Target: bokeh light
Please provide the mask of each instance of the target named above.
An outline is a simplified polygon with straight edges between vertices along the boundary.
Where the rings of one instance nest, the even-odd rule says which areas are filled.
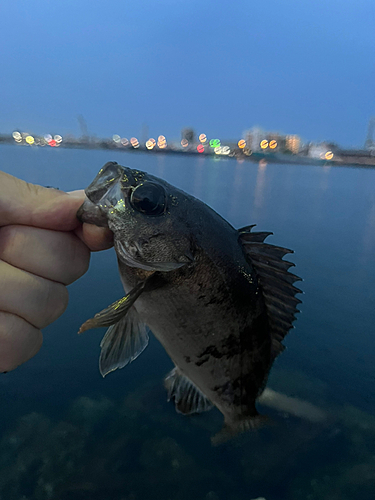
[[[30,145],[34,144],[35,140],[33,136],[29,135],[27,135],[25,139],[26,142]]]
[[[238,146],[240,149],[244,149],[246,146],[246,141],[242,139],[243,140],[239,140],[238,142]]]
[[[120,143],[121,139],[121,138],[118,134],[114,134],[112,137],[112,140],[116,143]]]
[[[207,140],[207,138],[206,134],[203,133],[199,135],[199,140],[202,144],[206,142]]]
[[[197,147],[197,149],[198,153],[202,153],[204,152],[204,148],[203,144],[199,144]]]
[[[123,147],[124,146],[128,146],[129,144],[129,140],[126,138],[122,138],[120,141]]]
[[[22,140],[22,136],[20,132],[16,131],[15,130],[12,134],[13,138],[16,140]]]
[[[150,150],[154,148],[156,144],[156,143],[155,139],[151,138],[148,140],[147,140],[146,144],[146,148]]]
[[[187,139],[182,139],[181,142],[182,147],[186,148],[188,145],[189,144]]]
[[[325,154],[325,158],[326,160],[330,160],[332,159],[334,155],[332,151],[327,151]]]
[[[139,146],[139,142],[137,138],[133,137],[131,137],[130,141],[130,145],[131,144],[133,148],[138,148]]]
[[[262,149],[266,149],[268,146],[268,142],[267,140],[263,140],[260,142],[260,146]]]
[[[48,143],[53,139],[52,136],[53,135],[47,134],[43,136],[45,137],[44,138],[47,143]]]
[[[210,147],[214,148],[219,147],[220,147],[221,144],[219,139],[211,139],[209,143]]]
[[[58,145],[59,144],[62,142],[62,136],[57,134],[58,135],[54,135],[54,139]]]
[[[277,146],[278,145],[276,141],[275,140],[271,140],[269,143],[269,147],[272,149],[275,149]]]

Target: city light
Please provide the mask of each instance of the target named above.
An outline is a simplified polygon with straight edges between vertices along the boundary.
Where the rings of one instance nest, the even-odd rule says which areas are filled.
[[[214,149],[215,154],[220,155],[229,155],[230,151],[230,150],[229,146],[216,146]]]
[[[57,134],[58,135],[54,135],[54,139],[58,145],[59,144],[62,142],[62,136]]]
[[[197,147],[198,154],[199,153],[203,153],[204,151],[204,146],[201,144],[200,143]]]
[[[133,148],[138,148],[139,146],[139,142],[137,138],[133,137],[130,140],[130,142]]]
[[[119,135],[115,134],[112,136],[112,140],[116,143],[120,143],[121,139],[121,137]]]
[[[187,139],[182,139],[181,142],[181,146],[185,148],[186,147],[187,147],[189,143],[188,143]]]
[[[199,135],[199,140],[201,143],[205,143],[207,141],[207,137],[206,134],[203,133]]]
[[[55,140],[51,138],[52,139],[48,141],[48,144],[52,147],[56,147],[57,145],[57,144]]]
[[[53,139],[52,136],[53,135],[47,134],[43,136],[45,137],[44,138],[47,143],[48,143]]]
[[[260,146],[262,149],[266,149],[268,146],[269,145],[267,140],[263,140],[260,142]]]
[[[325,154],[325,158],[326,160],[330,160],[332,159],[334,155],[332,151],[327,151]]]
[[[15,130],[12,134],[13,138],[17,141],[18,140],[22,140],[22,136],[20,132],[16,131]]]
[[[155,139],[151,138],[146,142],[146,148],[150,150],[154,148],[156,144],[156,143]]]
[[[167,146],[167,144],[165,136],[161,135],[158,136],[157,146],[161,149],[165,149]]]
[[[240,149],[244,149],[246,146],[246,141],[244,140],[239,140],[238,142],[238,146]]]
[[[213,148],[220,147],[221,144],[219,139],[211,139],[209,143],[210,147]]]
[[[277,142],[275,140],[271,140],[269,143],[269,147],[272,149],[275,149],[277,146]]]
[[[122,138],[120,141],[123,147],[124,146],[128,146],[129,144],[129,140],[126,138]]]
[[[33,136],[29,135],[27,137],[26,135],[25,141],[30,145],[34,144],[35,140]]]

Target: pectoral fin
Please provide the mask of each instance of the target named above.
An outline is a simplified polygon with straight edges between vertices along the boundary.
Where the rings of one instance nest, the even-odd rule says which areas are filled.
[[[126,296],[120,299],[98,313],[92,318],[86,321],[80,328],[78,332],[80,334],[87,330],[100,327],[107,327],[113,325],[122,319],[127,313],[135,301],[140,295],[145,287],[146,281],[144,281],[135,286]]]
[[[122,368],[136,359],[143,351],[147,347],[149,339],[146,326],[140,320],[138,313],[134,307],[130,307],[126,315],[121,318],[120,321],[109,327],[100,344],[101,352],[99,362],[99,369],[103,377],[114,370]]]
[[[103,377],[118,368],[122,368],[138,357],[148,344],[149,339],[146,327],[140,319],[138,313],[133,305],[136,300],[144,289],[147,280],[137,285],[124,297],[115,302],[84,323],[80,328],[78,334],[92,328],[103,327],[109,326],[107,331],[100,344],[101,350],[99,365],[100,371]]]

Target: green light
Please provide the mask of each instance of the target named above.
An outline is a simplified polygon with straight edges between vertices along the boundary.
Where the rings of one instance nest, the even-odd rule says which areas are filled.
[[[209,144],[211,148],[220,147],[221,144],[219,139],[211,139]]]

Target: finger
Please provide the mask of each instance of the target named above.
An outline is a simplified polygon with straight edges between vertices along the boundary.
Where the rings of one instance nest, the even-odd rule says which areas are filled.
[[[64,192],[54,189],[50,189],[25,182],[6,173],[0,171],[0,184],[2,193],[0,201],[0,225],[19,224],[66,231],[75,229],[80,223],[76,217],[76,213],[78,209],[83,202],[85,197],[83,191],[74,192],[70,195]]]
[[[83,225],[78,227],[75,232],[80,239],[89,247],[91,251],[96,251],[105,250],[113,246],[113,232],[106,228],[100,227],[90,224],[84,223]]]
[[[19,316],[4,312],[0,312],[0,372],[4,372],[12,370],[32,357],[39,351],[43,341],[41,331]]]
[[[12,266],[6,262],[0,261],[0,272],[2,289],[7,291],[0,294],[0,311],[7,312],[18,315],[39,329],[43,328],[58,318],[66,309],[68,302],[68,293],[66,287],[59,283],[42,278]]]
[[[59,282],[66,285],[72,283],[87,271],[90,258],[90,252],[86,245],[72,232],[62,232],[19,225],[11,225],[0,228],[0,259],[18,268],[47,279]]]

